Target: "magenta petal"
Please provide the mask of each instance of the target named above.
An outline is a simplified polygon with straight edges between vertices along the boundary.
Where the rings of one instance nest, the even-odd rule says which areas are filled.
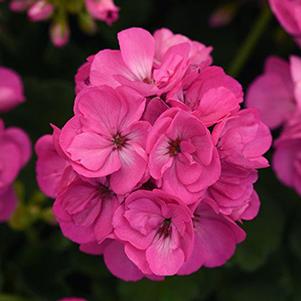
[[[17,197],[14,190],[12,186],[11,186],[6,189],[7,190],[1,191],[0,192],[0,222],[3,222],[9,220],[14,211],[15,211],[17,203]]]
[[[138,281],[144,277],[143,273],[138,269],[136,265],[129,260],[125,253],[123,244],[117,241],[114,241],[105,248],[104,253],[104,260],[106,265],[113,275],[126,281]]]
[[[136,75],[137,79],[142,80],[147,80],[151,79],[151,73],[153,64],[155,49],[155,43],[153,38],[151,34],[147,31],[143,29],[139,28],[131,28],[122,31],[118,33],[118,38],[120,46],[121,52],[122,57],[125,63],[132,72]]]

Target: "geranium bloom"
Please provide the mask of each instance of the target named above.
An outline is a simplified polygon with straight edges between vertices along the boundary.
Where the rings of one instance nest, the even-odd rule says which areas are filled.
[[[106,86],[98,88],[89,88],[80,93],[76,101],[76,116],[64,126],[60,139],[60,143],[66,155],[70,159],[72,167],[80,174],[87,177],[101,177],[110,175],[110,183],[114,192],[121,194],[127,193],[136,186],[143,177],[146,171],[147,163],[147,157],[144,147],[149,127],[149,123],[144,121],[140,121],[145,105],[145,99],[133,90],[125,87],[120,87],[115,90]],[[78,124],[79,128],[75,131],[74,126],[75,122]]]
[[[119,201],[117,197],[111,190],[107,178],[101,178],[93,180],[83,179],[77,176],[58,193],[53,209],[56,217],[65,236],[78,243],[86,243],[96,241],[100,243],[111,236],[113,229],[112,224],[112,218],[115,211],[119,204]],[[64,173],[64,177],[69,176]]]
[[[21,103],[25,100],[23,89],[23,84],[18,74],[12,70],[4,67],[0,67],[0,112],[5,112],[13,108]]]
[[[13,183],[20,171],[22,167],[26,164],[30,157],[31,153],[31,147],[30,142],[28,137],[21,129],[15,128],[4,128],[4,123],[0,119],[0,149],[1,147],[0,157],[0,220],[3,221],[8,219],[14,210],[16,203],[16,198],[12,186]]]
[[[87,9],[91,16],[92,16],[96,19],[98,19],[105,22],[109,25],[110,25],[118,19],[119,8],[114,4],[113,0],[85,0],[85,2]]]
[[[273,158],[272,165],[278,177],[283,183],[289,187],[294,188],[301,196],[301,117],[300,112],[297,112],[293,118],[286,124],[280,136],[275,143],[275,152]]]
[[[38,157],[36,168],[37,180],[40,188],[44,194],[50,197],[56,197],[61,183],[63,174],[68,166],[68,163],[60,147],[58,142],[60,131],[58,128],[54,127],[54,131],[53,135],[46,135],[41,137],[37,142],[35,146],[35,150]]]
[[[301,13],[301,1],[299,0],[269,0],[270,5],[273,12],[285,30],[297,39],[301,38],[301,25],[300,21]],[[300,39],[299,42],[300,44]]]
[[[194,236],[193,232],[191,212],[180,200],[159,190],[149,191],[139,190],[132,193],[119,208],[115,214],[113,222],[116,236],[125,242],[125,252],[129,258],[133,261],[144,274],[153,274],[161,276],[168,275],[173,275],[177,273],[183,264],[191,254]]]
[[[92,85],[96,86],[105,84],[114,87],[122,85],[126,85],[135,89],[145,96],[161,95],[168,92],[177,85],[178,85],[188,70],[190,66],[196,62],[199,66],[208,61],[209,54],[203,51],[205,47],[198,44],[201,48],[201,60],[195,52],[196,47],[190,40],[175,36],[174,40],[167,43],[162,41],[158,42],[158,32],[157,39],[148,32],[140,28],[130,28],[119,33],[118,36],[120,50],[104,50],[99,52],[95,57],[91,67],[91,73],[90,78]]]
[[[260,112],[262,120],[265,123],[272,129],[281,125],[289,119],[295,110],[296,104],[294,93],[294,86],[292,70],[296,70],[298,67],[300,59],[296,57],[291,57],[290,64],[280,58],[271,56],[266,61],[263,74],[257,77],[248,89],[246,101],[248,107],[256,107]]]
[[[233,78],[225,74],[222,68],[214,66],[205,68],[191,83],[190,82],[188,87],[169,94],[168,101],[172,106],[176,106],[188,111],[192,111],[194,116],[198,117],[205,125],[210,126],[220,121],[227,116],[240,109],[240,104],[243,99],[243,94],[241,85]]]
[[[213,135],[215,141],[221,158],[223,161],[245,168],[264,168],[269,166],[268,161],[263,156],[267,151],[270,148],[272,140],[270,132],[267,126],[261,122],[258,112],[253,109],[245,109],[234,114],[219,124],[214,128]]]
[[[186,112],[179,109],[171,109],[166,111],[159,117],[150,133],[147,145],[148,152],[150,153],[149,168],[151,176],[158,181],[158,186],[170,193],[178,196],[187,203],[192,203],[199,200],[205,189],[216,182],[220,175],[220,162],[217,151],[213,143],[210,133],[207,129],[197,118]]]
[[[54,9],[53,5],[46,0],[38,0],[37,2],[32,5],[28,11],[28,15],[31,21],[42,21],[47,19],[50,18],[54,11]]]
[[[256,169],[247,169],[222,161],[221,178],[208,189],[208,199],[216,211],[235,220],[251,220],[258,214],[260,204],[258,197],[254,190],[253,185],[257,180],[258,177]]]
[[[236,245],[244,240],[246,236],[244,231],[238,227],[235,223],[220,214],[215,213],[213,209],[207,204],[202,202],[196,209],[193,216],[194,234],[194,244],[193,251],[187,262],[182,267],[178,273],[183,275],[190,274],[196,271],[202,266],[209,267],[215,267],[223,265],[230,258],[231,258],[235,251]]]
[[[233,254],[237,244],[244,240],[246,234],[237,226],[241,221],[254,219],[259,210],[260,202],[253,186],[257,179],[257,169],[269,166],[268,162],[263,156],[270,146],[271,138],[268,127],[262,123],[255,109],[240,110],[243,94],[240,84],[218,67],[211,66],[211,48],[165,29],[157,30],[153,36],[141,28],[131,28],[118,33],[120,50],[103,50],[93,56],[79,69],[75,79],[77,96],[74,105],[74,115],[61,130],[54,127],[54,135],[46,135],[37,142],[36,151],[38,156],[37,169],[38,182],[42,190],[48,195],[56,198],[53,211],[64,235],[79,244],[82,252],[93,255],[102,255],[105,263],[113,275],[127,281],[137,281],[145,277],[158,282],[171,275],[193,273],[202,266],[211,267],[223,265]],[[298,67],[294,72],[294,82],[298,82]]]

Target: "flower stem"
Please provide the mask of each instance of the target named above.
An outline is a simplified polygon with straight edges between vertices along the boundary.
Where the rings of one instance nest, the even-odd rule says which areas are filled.
[[[252,29],[240,47],[238,52],[234,60],[230,65],[229,70],[228,69],[229,74],[235,77],[238,76],[241,71],[247,62],[252,52],[256,46],[261,37],[264,32],[267,25],[271,19],[272,15],[270,9],[265,5],[262,10],[254,25]]]

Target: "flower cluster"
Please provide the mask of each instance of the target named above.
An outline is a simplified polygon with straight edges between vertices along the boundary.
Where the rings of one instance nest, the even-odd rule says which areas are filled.
[[[214,267],[222,265],[233,255],[236,245],[245,239],[245,232],[237,225],[240,221],[253,219],[258,213],[259,199],[252,186],[257,178],[257,169],[267,167],[269,162],[262,155],[269,149],[271,142],[270,130],[261,121],[255,109],[240,109],[243,93],[240,84],[218,67],[211,65],[211,48],[165,29],[158,30],[152,35],[141,28],[131,28],[118,33],[120,50],[102,50],[92,57],[80,68],[76,77],[76,88],[77,94],[74,105],[74,115],[61,130],[54,126],[52,135],[43,136],[36,144],[38,182],[43,192],[55,200],[53,211],[64,235],[80,245],[81,251],[97,255],[102,254],[107,266],[113,274],[125,280],[135,281],[145,277],[159,281],[165,276],[190,274],[203,266]]]
[[[68,14],[76,14],[80,25],[83,31],[90,33],[96,30],[96,26],[94,20],[100,20],[110,25],[118,19],[119,13],[119,8],[114,4],[113,0],[75,0],[63,2],[64,1],[38,0],[11,0],[10,5],[10,10],[17,12],[27,11],[28,18],[33,22],[45,21],[50,19],[52,20],[52,24],[50,28],[50,36],[53,44],[57,47],[63,47],[69,40],[70,31],[67,19]]]
[[[23,130],[14,127],[6,128],[4,126],[4,122],[0,118],[0,221],[2,222],[8,220],[15,209],[17,200],[13,187],[13,183],[22,167],[26,164],[30,157],[31,153],[31,145],[28,137]],[[14,71],[0,66],[0,112],[6,112],[24,101],[22,81]]]
[[[288,33],[294,37],[296,42],[301,46],[301,25],[300,21],[301,15],[301,0],[269,0],[270,5],[273,12],[281,24]]]
[[[300,168],[301,158],[301,117],[300,113],[301,95],[301,58],[292,55],[289,63],[284,60],[277,57],[269,57],[266,62],[264,72],[250,85],[247,96],[247,105],[250,107],[256,107],[260,112],[263,121],[272,129],[284,126],[280,136],[275,142],[275,151],[272,164],[275,171],[279,179],[286,185],[295,189],[301,196],[301,172]]]

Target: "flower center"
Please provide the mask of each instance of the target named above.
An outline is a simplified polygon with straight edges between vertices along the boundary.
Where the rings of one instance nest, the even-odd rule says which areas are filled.
[[[169,219],[165,219],[161,225],[161,226],[158,231],[159,238],[164,237],[162,238],[166,238],[170,236],[171,232],[171,218],[167,218]]]
[[[123,137],[120,133],[117,133],[113,138],[113,143],[116,149],[119,150],[125,146],[127,141],[127,139],[124,135]]]
[[[103,184],[99,184],[99,193],[102,199],[111,199],[114,195],[114,194],[107,186]]]
[[[169,142],[168,153],[171,156],[175,156],[179,153],[181,152],[180,144],[180,140],[178,139],[174,140],[172,140]]]

